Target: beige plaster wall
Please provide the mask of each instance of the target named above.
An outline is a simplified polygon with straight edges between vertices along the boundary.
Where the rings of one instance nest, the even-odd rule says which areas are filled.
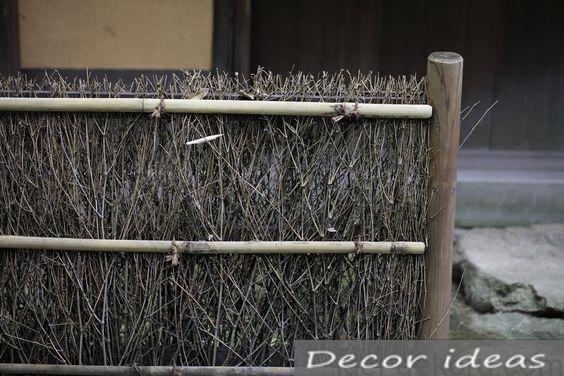
[[[19,0],[19,17],[21,60],[21,68],[92,68],[115,69],[169,69],[188,68],[211,69],[212,60],[213,0]]]

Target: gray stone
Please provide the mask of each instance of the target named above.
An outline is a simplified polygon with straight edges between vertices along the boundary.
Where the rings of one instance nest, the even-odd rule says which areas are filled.
[[[485,314],[472,313],[468,316],[465,324],[470,331],[478,334],[478,337],[486,339],[496,338],[499,339],[560,339],[564,338],[564,320],[535,317],[525,314],[513,312],[511,313],[499,313]]]
[[[464,272],[462,283],[466,302],[479,312],[526,312],[541,316],[564,316],[564,274],[563,270],[564,260],[564,224],[552,224],[527,227],[515,227],[499,229],[488,228],[467,230],[459,234],[455,248],[455,268],[459,274]]]

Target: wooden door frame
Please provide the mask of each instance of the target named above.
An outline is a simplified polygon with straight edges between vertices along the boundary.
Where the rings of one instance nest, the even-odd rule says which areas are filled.
[[[213,59],[213,69],[227,72],[232,74],[237,73],[248,76],[250,72],[251,25],[251,0],[214,0]]]
[[[20,68],[19,32],[18,21],[18,4],[17,0],[0,0],[0,75],[12,75],[17,73]]]

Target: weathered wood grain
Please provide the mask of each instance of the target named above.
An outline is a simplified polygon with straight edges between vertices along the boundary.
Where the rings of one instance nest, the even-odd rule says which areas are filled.
[[[435,52],[428,57],[427,86],[429,101],[433,108],[433,115],[430,126],[429,151],[429,171],[428,192],[429,202],[427,215],[428,237],[428,250],[425,255],[426,275],[425,284],[426,290],[423,303],[423,321],[420,331],[420,339],[444,339],[448,338],[449,322],[449,309],[451,301],[452,254],[453,242],[457,155],[459,142],[460,116],[463,59],[460,55],[450,52]]]

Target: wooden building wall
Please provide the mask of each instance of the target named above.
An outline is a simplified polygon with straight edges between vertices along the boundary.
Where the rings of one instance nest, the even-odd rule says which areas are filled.
[[[252,2],[250,54],[250,71],[259,65],[280,73],[293,69],[311,72],[334,71],[344,68],[353,71],[375,71],[385,74],[425,73],[427,55],[432,51],[449,50],[459,52],[464,58],[463,105],[468,106],[481,102],[463,124],[463,138],[493,101],[500,100],[477,128],[465,147],[472,148],[529,150],[564,150],[564,32],[557,2],[543,1],[508,1],[397,0],[391,1],[352,0],[347,1],[329,0],[260,0]]]

